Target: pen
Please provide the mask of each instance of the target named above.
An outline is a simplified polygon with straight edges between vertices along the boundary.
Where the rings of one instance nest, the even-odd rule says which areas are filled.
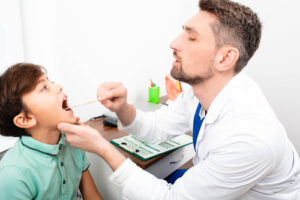
[[[150,87],[153,87],[154,85],[152,79],[150,79]]]
[[[177,80],[176,82],[177,84],[177,88],[179,92],[182,92],[182,89],[181,82]]]

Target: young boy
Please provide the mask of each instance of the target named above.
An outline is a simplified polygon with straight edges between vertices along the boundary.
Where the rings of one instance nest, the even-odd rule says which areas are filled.
[[[61,122],[76,123],[79,119],[74,116],[72,110],[67,110],[67,97],[64,93],[60,85],[50,82],[46,76],[46,72],[44,68],[37,65],[25,63],[19,63],[7,69],[0,77],[0,134],[4,136],[9,136],[20,137],[14,146],[9,150],[2,159],[0,163],[0,199],[20,199],[24,200],[29,199],[76,199],[79,187],[84,199],[102,199],[97,190],[88,168],[89,164],[84,151],[71,147],[66,141],[65,134],[60,132],[57,128],[57,124]]]

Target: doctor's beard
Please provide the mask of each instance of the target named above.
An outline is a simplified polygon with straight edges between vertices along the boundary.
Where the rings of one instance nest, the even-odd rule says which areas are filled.
[[[204,82],[208,79],[212,77],[213,75],[213,73],[211,69],[212,62],[210,62],[208,70],[204,75],[199,75],[193,76],[189,75],[184,71],[182,67],[182,62],[180,58],[178,61],[179,62],[179,66],[177,66],[173,65],[173,66],[170,73],[173,78],[180,81],[184,82],[192,86],[195,85],[200,84]]]

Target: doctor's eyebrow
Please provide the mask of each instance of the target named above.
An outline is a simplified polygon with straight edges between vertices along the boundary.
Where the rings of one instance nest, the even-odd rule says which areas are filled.
[[[184,25],[183,24],[182,29],[188,32],[194,33],[198,35],[199,37],[199,34],[194,28]]]

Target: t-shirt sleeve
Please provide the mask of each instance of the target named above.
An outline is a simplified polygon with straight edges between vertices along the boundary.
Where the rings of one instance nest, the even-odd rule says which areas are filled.
[[[23,199],[21,200],[33,199],[33,195],[32,195],[30,190],[26,183],[26,179],[25,178],[18,168],[14,167],[5,167],[1,169],[0,170],[0,199]]]
[[[86,153],[85,151],[81,150],[82,157],[82,161],[83,165],[81,166],[83,166],[82,171],[83,172],[87,170],[89,168],[90,164],[87,158]]]

